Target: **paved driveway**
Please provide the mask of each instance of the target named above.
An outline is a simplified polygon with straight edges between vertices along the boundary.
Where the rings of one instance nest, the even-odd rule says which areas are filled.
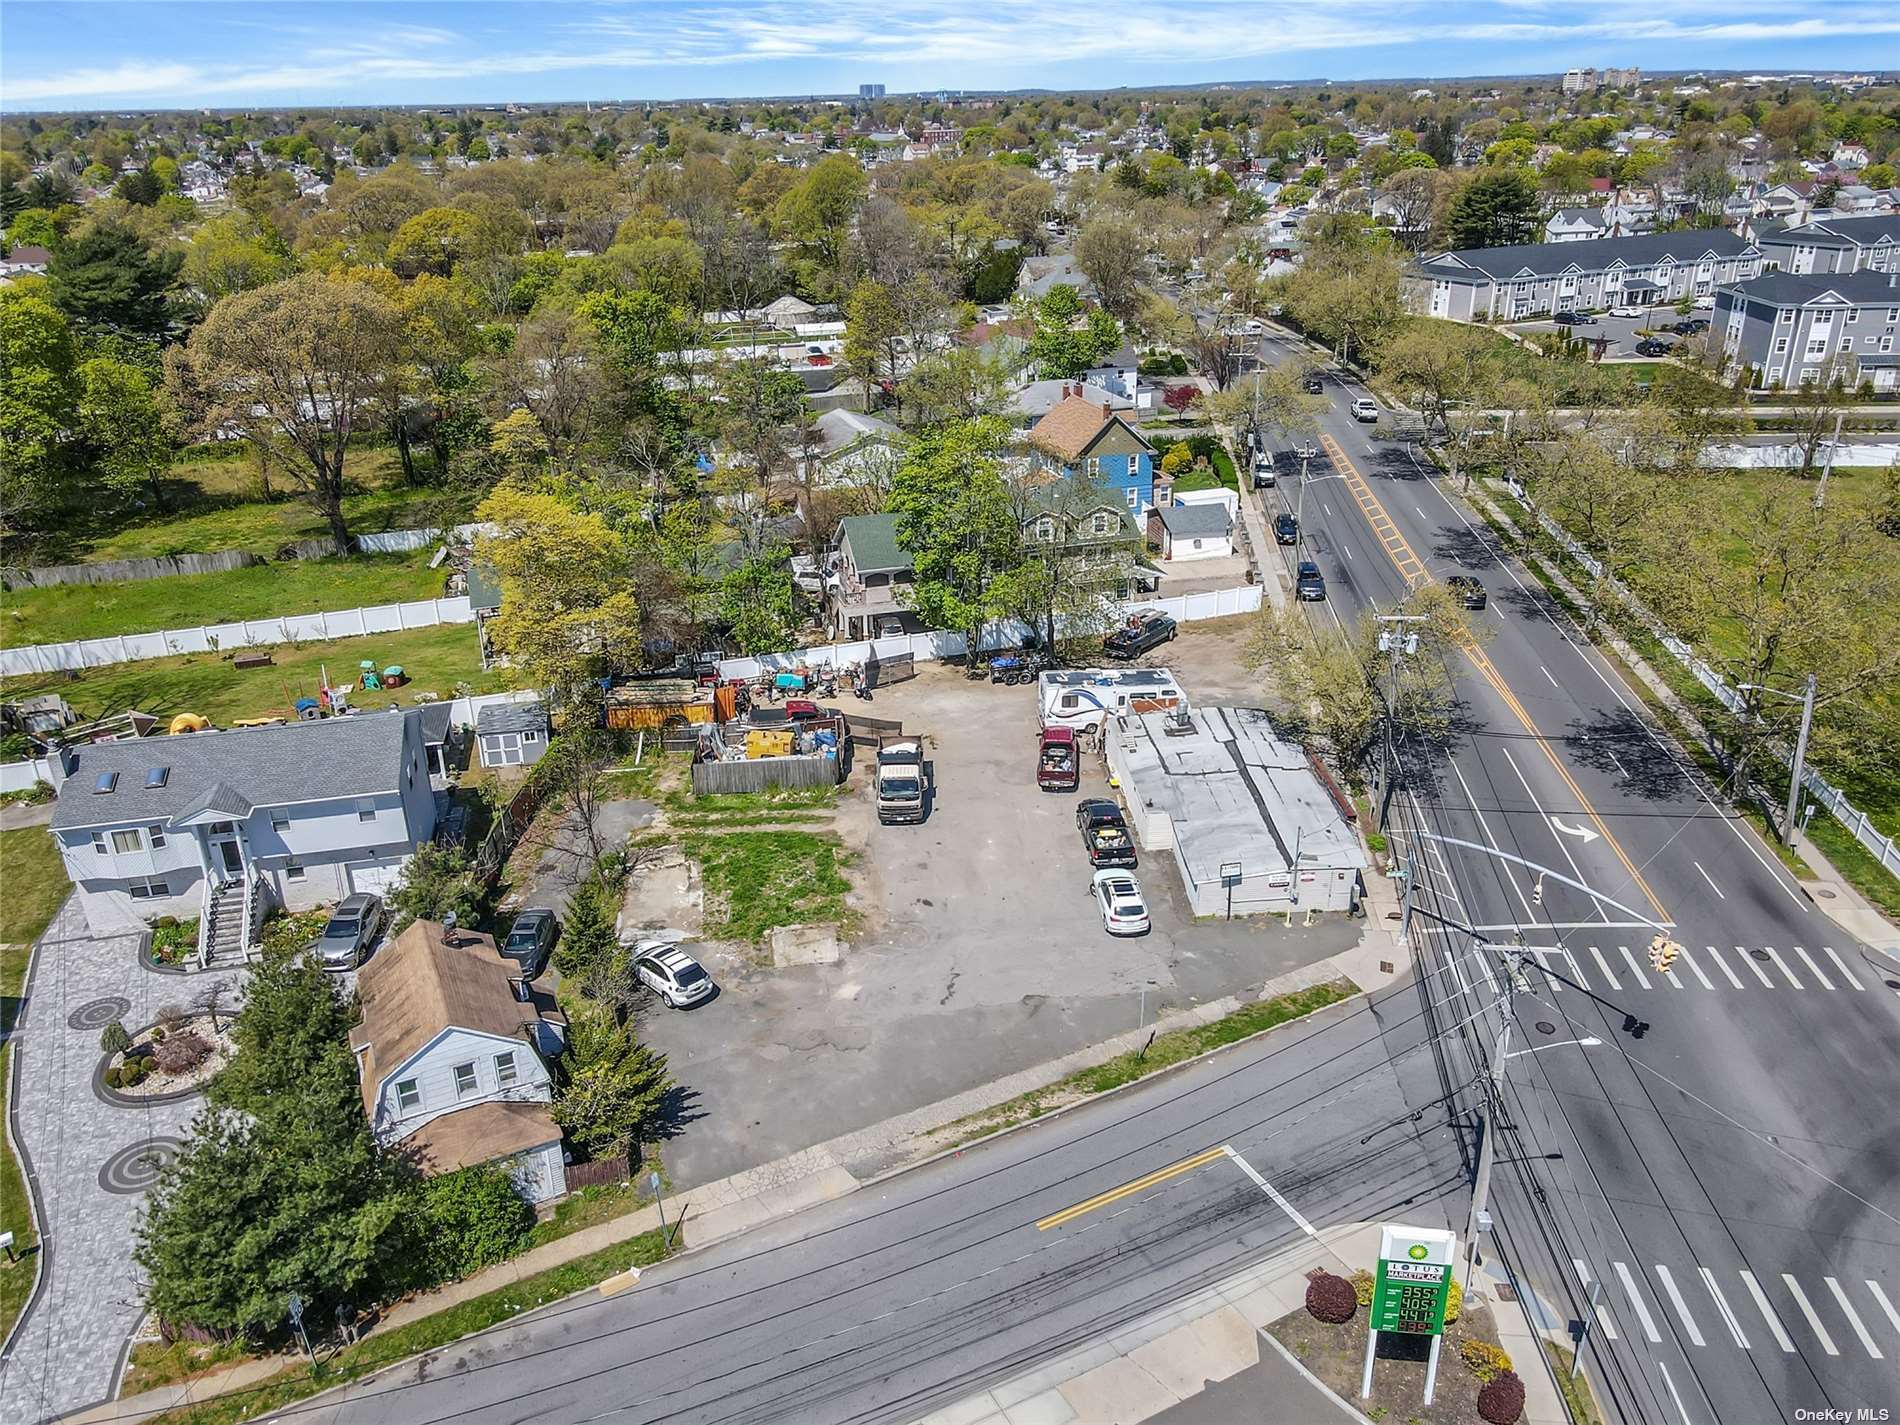
[[[44,1244],[43,1281],[0,1366],[0,1421],[29,1423],[107,1397],[128,1338],[144,1314],[140,1281],[130,1258],[135,1220],[156,1169],[146,1150],[174,1151],[203,1098],[131,1108],[107,1105],[92,1090],[102,1026],[117,1017],[133,1032],[153,1022],[160,1005],[190,1003],[211,977],[162,975],[141,967],[133,936],[95,937],[73,899],[68,900],[39,942],[27,990],[27,1007],[13,1046],[18,1102],[13,1127],[32,1174]],[[218,972],[235,980],[242,971]]]
[[[1561,327],[1549,321],[1536,321],[1511,324],[1513,330],[1532,336],[1547,335],[1553,332],[1566,331],[1586,340],[1607,337],[1612,342],[1605,354],[1609,357],[1638,357],[1634,347],[1644,329],[1652,331],[1663,341],[1672,345],[1684,339],[1663,329],[1685,319],[1676,312],[1672,304],[1652,309],[1642,318],[1615,317],[1606,313],[1598,314],[1595,325]],[[1698,310],[1690,316],[1707,320],[1712,313]]]

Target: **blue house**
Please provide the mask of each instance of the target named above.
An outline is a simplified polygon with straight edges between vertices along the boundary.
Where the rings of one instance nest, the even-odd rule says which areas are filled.
[[[1119,495],[1137,522],[1153,504],[1154,478],[1154,449],[1125,414],[1087,398],[1079,384],[1069,391],[1030,429],[1028,440],[1038,466],[1054,474],[1098,482]]]

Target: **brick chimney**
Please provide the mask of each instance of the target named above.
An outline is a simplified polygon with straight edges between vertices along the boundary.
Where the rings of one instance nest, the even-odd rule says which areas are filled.
[[[1101,404],[1102,415],[1105,421],[1112,419],[1113,415],[1112,407],[1110,402],[1104,400]]]

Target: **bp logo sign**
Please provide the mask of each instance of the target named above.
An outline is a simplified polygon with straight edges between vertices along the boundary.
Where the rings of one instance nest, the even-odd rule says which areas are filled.
[[[1370,1317],[1372,1330],[1408,1334],[1441,1335],[1451,1279],[1452,1234],[1419,1229],[1387,1228],[1383,1232]]]
[[[1430,1250],[1424,1243],[1414,1243],[1407,1250],[1407,1254],[1410,1259],[1416,1261],[1425,1261],[1430,1254]]]

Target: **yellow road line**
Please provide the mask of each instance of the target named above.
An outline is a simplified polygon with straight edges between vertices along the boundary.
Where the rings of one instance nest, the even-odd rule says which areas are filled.
[[[1087,1213],[1180,1175],[1225,1156],[1226,1148],[1217,1146],[1084,1201],[1038,1221],[1036,1225],[1039,1231],[1060,1226]]]
[[[1464,649],[1475,669],[1496,692],[1544,754],[1581,809],[1625,869],[1631,881],[1650,903],[1660,921],[1671,921],[1670,915],[1585,795],[1509,686],[1478,645],[1469,642]],[[1330,435],[1322,435],[1322,442],[1398,572],[1410,588],[1432,578],[1346,453]]]

